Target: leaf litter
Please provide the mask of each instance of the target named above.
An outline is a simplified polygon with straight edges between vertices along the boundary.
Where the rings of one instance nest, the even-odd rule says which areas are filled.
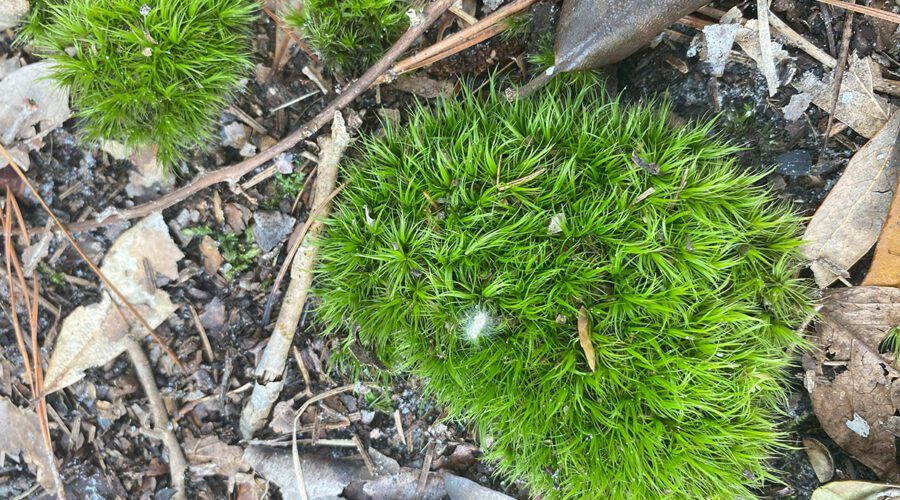
[[[108,252],[100,268],[107,277],[137,309],[153,329],[164,322],[178,308],[171,300],[168,293],[158,287],[158,279],[173,280],[178,278],[178,262],[185,256],[175,244],[161,215],[155,212],[120,235]],[[45,375],[45,389],[48,393],[62,389],[81,379],[87,369],[103,365],[126,350],[125,336],[129,334],[129,322],[107,292],[103,292],[101,301],[87,306],[79,306],[64,320]]]

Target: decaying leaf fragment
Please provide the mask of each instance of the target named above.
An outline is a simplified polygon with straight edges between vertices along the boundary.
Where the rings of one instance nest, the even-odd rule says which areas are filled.
[[[55,491],[55,484],[52,476],[54,468],[51,464],[52,457],[45,448],[38,417],[35,413],[18,407],[4,397],[0,397],[0,454],[4,453],[16,456],[23,453],[26,461],[36,470],[37,480],[46,491],[51,492]]]
[[[900,169],[897,140],[900,129],[900,111],[891,118],[873,138],[854,155],[843,173],[809,223],[804,238],[808,243],[802,247],[803,254],[812,262],[810,266],[820,287],[824,288],[843,275],[875,244],[887,214]]]
[[[871,469],[883,480],[900,481],[900,466],[896,462],[894,414],[900,406],[900,366],[891,353],[880,353],[881,344],[888,332],[900,323],[900,288],[864,286],[831,290],[826,293],[815,339],[817,347],[815,368],[810,367],[806,377],[814,411],[827,434],[841,447]]]
[[[806,437],[802,440],[807,456],[819,482],[824,484],[828,482],[833,478],[834,472],[834,464],[833,459],[828,449],[819,441],[813,438]]]
[[[137,309],[152,328],[158,326],[177,309],[166,292],[157,288],[156,279],[160,276],[172,281],[178,277],[177,262],[185,257],[175,244],[161,215],[157,212],[147,217],[119,236],[104,258],[101,269],[106,276]],[[44,389],[48,393],[59,390],[81,379],[86,369],[103,365],[123,352],[126,347],[125,336],[129,331],[128,314],[123,306],[121,315],[108,292],[104,292],[99,303],[78,307],[64,320],[46,372]]]
[[[703,0],[661,0],[650,2],[632,2],[620,0],[564,0],[558,25],[555,49],[555,72],[562,72],[594,69],[620,61],[643,47],[667,27],[686,15],[710,2]]]
[[[880,75],[880,70],[876,70],[877,65],[869,58],[861,58],[855,53],[850,56],[850,64],[843,78],[834,117],[865,137],[871,138],[882,129],[892,112],[890,104],[873,90],[876,75]],[[809,72],[791,84],[798,90],[812,96],[812,102],[818,107],[827,111],[831,109],[834,86],[834,81],[830,74],[821,79]]]
[[[39,147],[41,138],[59,126],[72,115],[68,105],[68,90],[60,87],[48,78],[52,71],[53,65],[48,62],[39,62],[15,70],[0,81],[0,139],[0,143],[7,147],[12,157],[25,169],[29,164],[28,149]],[[0,158],[0,167],[7,165],[5,159]]]

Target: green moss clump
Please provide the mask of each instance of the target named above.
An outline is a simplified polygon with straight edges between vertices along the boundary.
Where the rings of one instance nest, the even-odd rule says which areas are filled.
[[[534,99],[509,103],[493,94],[486,102],[471,94],[414,112],[407,127],[388,126],[384,138],[369,138],[344,173],[349,183],[339,198],[321,246],[317,283],[322,302],[317,313],[333,333],[347,331],[345,353],[354,341],[376,352],[388,366],[423,378],[427,393],[448,407],[451,417],[470,421],[481,435],[486,455],[506,478],[525,478],[535,494],[548,498],[752,498],[751,489],[772,478],[765,461],[783,446],[777,424],[789,351],[803,341],[793,329],[811,310],[809,287],[795,276],[801,261],[797,251],[802,221],[757,184],[763,176],[743,173],[731,157],[737,149],[710,135],[710,124],[677,129],[667,124],[666,111],[605,100],[597,87],[556,84]],[[591,373],[580,345],[576,319],[583,306],[588,313],[597,372]]]
[[[406,13],[411,4],[406,0],[305,0],[302,9],[285,17],[286,22],[299,31],[321,57],[323,62],[332,69],[353,74],[359,74],[377,61],[408,27],[409,19]]]
[[[38,54],[57,63],[52,78],[69,88],[73,106],[81,120],[81,130],[86,140],[117,140],[131,147],[158,145],[158,155],[164,164],[171,164],[186,151],[211,138],[220,112],[241,86],[242,81],[252,68],[249,38],[257,6],[252,0],[159,0],[144,4],[130,0],[44,0],[37,3],[23,35],[32,42]]]

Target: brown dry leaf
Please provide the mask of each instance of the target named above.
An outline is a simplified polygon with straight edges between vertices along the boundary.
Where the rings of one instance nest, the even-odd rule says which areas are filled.
[[[819,482],[824,484],[830,481],[834,475],[834,464],[833,459],[828,449],[819,441],[813,438],[806,437],[802,440],[807,456]]]
[[[222,441],[216,436],[207,436],[200,439],[188,437],[184,443],[184,449],[192,471],[200,476],[221,475],[233,479],[238,473],[250,471],[250,467],[243,459],[243,450],[240,446],[230,445]]]
[[[811,496],[811,500],[884,500],[892,498],[900,498],[900,486],[861,481],[837,481],[822,486],[816,489]]]
[[[38,482],[48,492],[56,491],[53,476],[52,458],[45,447],[38,417],[34,412],[20,408],[4,397],[0,397],[0,441],[0,453],[18,456],[21,452],[29,464],[35,469]]]
[[[809,367],[806,379],[814,411],[826,433],[841,447],[871,469],[883,480],[900,481],[900,468],[895,459],[897,453],[891,420],[900,405],[900,373],[897,362],[891,354],[879,352],[881,343],[889,331],[900,323],[900,288],[864,286],[829,290],[826,294],[814,341],[818,347],[815,366]]]
[[[880,75],[880,68],[869,58],[861,58],[854,53],[850,59],[850,65],[844,75],[834,117],[865,137],[872,138],[888,120],[892,111],[890,104],[883,98],[875,94],[873,88],[876,75]],[[827,112],[832,107],[834,79],[829,73],[823,80],[810,73],[806,73],[803,77],[792,83],[795,88],[812,96],[812,103]]]
[[[164,321],[177,309],[167,293],[157,288],[156,278],[161,276],[173,281],[178,275],[177,264],[184,256],[173,241],[161,215],[157,212],[142,220],[120,235],[111,247],[100,268],[106,276],[139,311],[151,327],[156,327]],[[102,365],[119,355],[126,347],[122,340],[130,328],[117,309],[108,293],[104,292],[100,302],[76,308],[64,321],[45,374],[45,392],[50,393],[65,387],[81,379],[86,369]]]
[[[204,269],[209,276],[215,276],[225,260],[219,250],[219,243],[209,236],[208,235],[204,235],[199,245],[199,249],[202,257]]]
[[[900,180],[894,191],[894,195],[891,206],[877,242],[873,259],[862,285],[870,285],[889,286],[900,287]],[[898,140],[892,153],[895,162],[900,162],[900,140]]]
[[[897,148],[895,143],[900,132],[900,112],[897,112],[873,138],[854,155],[843,173],[809,223],[804,238],[807,242],[802,248],[803,253],[811,262],[810,266],[820,287],[824,288],[842,276],[846,276],[849,268],[868,252],[875,243],[881,230],[890,205],[893,190],[897,183],[900,162],[895,153]]]
[[[580,345],[583,350],[589,366],[592,372],[596,372],[596,358],[590,337],[589,319],[587,309],[582,305],[577,320],[577,326]]]

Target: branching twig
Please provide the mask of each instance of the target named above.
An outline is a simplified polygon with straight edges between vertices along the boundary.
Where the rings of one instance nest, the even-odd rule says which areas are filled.
[[[233,165],[203,174],[190,183],[157,199],[130,209],[120,210],[109,216],[93,221],[86,221],[68,226],[68,230],[73,232],[97,228],[103,225],[145,216],[172,206],[194,194],[220,182],[235,182],[248,173],[280,154],[295,146],[299,142],[310,137],[332,120],[335,112],[341,110],[352,102],[370,86],[376,79],[387,71],[398,57],[444,12],[453,4],[455,0],[433,0],[423,12],[422,21],[410,27],[382,58],[363,75],[332,101],[326,108],[305,124],[271,147],[248,159]],[[34,228],[31,234],[37,234],[44,231]]]
[[[301,234],[294,244],[300,250],[291,264],[292,251],[286,256],[285,265],[291,265],[291,279],[283,300],[278,318],[270,339],[255,370],[256,381],[253,392],[242,412],[240,427],[242,435],[249,439],[258,430],[262,428],[283,386],[283,374],[298,323],[312,283],[314,264],[319,248],[308,241],[321,233],[324,225],[317,214],[325,215],[334,194],[339,161],[350,142],[341,113],[335,112],[331,138],[320,138],[322,154],[319,162],[314,192],[314,200],[318,205],[307,221],[308,235]]]
[[[153,421],[154,429],[158,433],[169,456],[169,468],[172,486],[176,491],[175,498],[182,500],[186,498],[186,492],[185,477],[188,464],[174,430],[157,386],[150,362],[139,342],[129,334],[125,338],[127,352],[135,368],[136,373],[146,395]]]

